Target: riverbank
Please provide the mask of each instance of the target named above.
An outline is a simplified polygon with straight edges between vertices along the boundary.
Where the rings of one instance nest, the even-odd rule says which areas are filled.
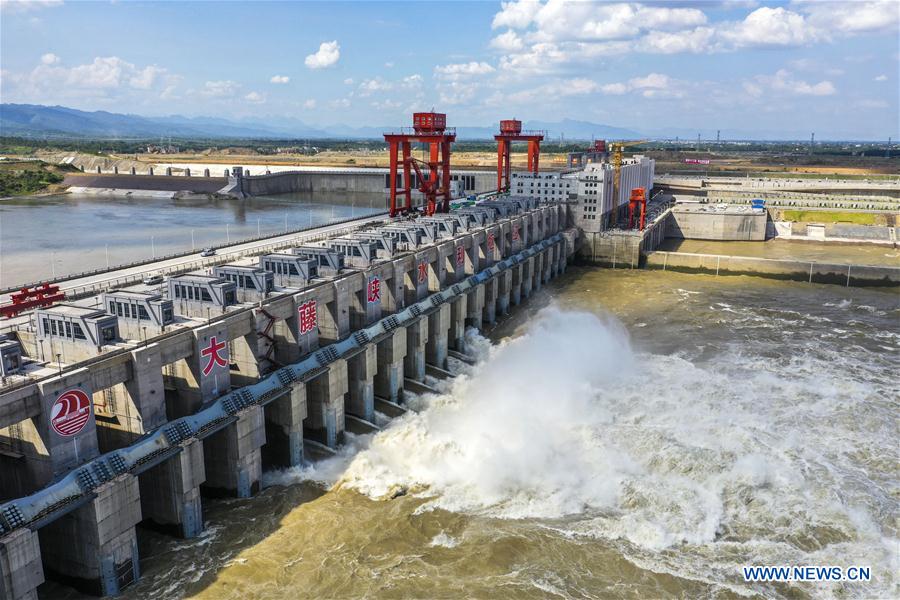
[[[77,170],[67,165],[52,165],[39,160],[17,160],[8,158],[0,161],[0,200],[18,197],[33,197],[61,192],[65,189],[62,185],[66,173]]]

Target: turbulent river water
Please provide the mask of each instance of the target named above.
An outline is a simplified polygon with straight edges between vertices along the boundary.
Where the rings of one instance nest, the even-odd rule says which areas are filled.
[[[442,385],[442,394],[413,398],[413,411],[374,436],[352,437],[340,456],[308,468],[266,474],[266,489],[253,499],[206,503],[207,530],[199,540],[181,541],[140,530],[143,578],[123,595],[127,598],[216,598],[637,598],[690,597],[885,598],[898,596],[898,373],[900,298],[895,291],[878,291],[762,280],[640,271],[572,268],[491,330],[489,340],[473,334],[469,341],[481,363]],[[744,583],[743,565],[870,565],[873,580],[866,583]],[[50,592],[75,595],[52,586]]]

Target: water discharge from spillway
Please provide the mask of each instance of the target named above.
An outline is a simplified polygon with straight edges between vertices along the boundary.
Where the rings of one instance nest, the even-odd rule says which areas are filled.
[[[146,576],[129,594],[197,595],[210,598],[331,597],[738,597],[755,593],[768,597],[892,597],[897,588],[897,373],[900,311],[896,294],[735,278],[599,271],[575,269],[502,326],[496,344],[476,335],[469,339],[481,362],[443,385],[440,394],[413,398],[413,410],[375,435],[352,437],[340,455],[310,468],[268,473],[266,490],[256,499],[211,508],[209,532],[201,541],[157,544],[147,562]],[[758,565],[870,565],[874,577],[870,583],[744,584],[740,567]]]

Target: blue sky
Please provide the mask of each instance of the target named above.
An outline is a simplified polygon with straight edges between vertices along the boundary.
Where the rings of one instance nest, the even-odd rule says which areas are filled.
[[[898,138],[900,4],[897,0],[844,2],[654,1],[640,3],[543,1],[503,2],[90,2],[50,0],[27,2],[2,0],[0,11],[0,92],[3,102],[58,104],[83,109],[155,115],[183,114],[266,120],[293,118],[316,126],[408,124],[412,110],[434,108],[446,112],[455,125],[489,125],[501,118],[548,120],[571,118],[645,130],[666,128],[816,132],[818,137]]]

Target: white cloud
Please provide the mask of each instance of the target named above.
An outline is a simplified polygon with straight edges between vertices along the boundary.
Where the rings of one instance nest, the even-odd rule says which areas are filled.
[[[476,94],[479,90],[479,86],[469,83],[464,83],[456,81],[441,82],[438,86],[439,98],[441,105],[455,105],[466,104],[475,98]]]
[[[255,91],[251,91],[251,92],[245,95],[244,98],[247,102],[254,104],[261,104],[266,102],[266,95]]]
[[[390,62],[385,62],[384,65],[387,68],[393,68],[394,66],[394,62],[392,62],[388,61]]]
[[[318,69],[330,67],[337,63],[340,57],[340,47],[337,41],[336,40],[329,42],[322,42],[319,47],[318,51],[305,57],[305,65],[311,69]]]
[[[352,78],[345,78],[342,82],[346,85],[353,85],[354,83],[354,79]]]
[[[443,79],[450,80],[459,80],[464,78],[488,74],[494,72],[496,69],[486,62],[479,62],[474,61],[467,63],[449,64],[435,67],[434,71],[437,76]]]
[[[690,53],[703,53],[709,51],[715,44],[715,29],[703,26],[692,30],[677,32],[669,32],[655,31],[650,33],[640,40],[638,47],[644,52],[663,54]]]
[[[828,96],[836,94],[836,88],[830,81],[824,80],[817,83],[810,83],[795,78],[791,72],[785,69],[780,69],[772,76],[757,76],[754,83],[745,84],[744,88],[749,94],[749,89],[761,91],[766,88],[783,95],[792,96]],[[751,95],[762,95],[759,93]]]
[[[315,109],[317,105],[317,101],[314,99],[306,99],[303,104],[303,108],[308,110]]]
[[[797,8],[808,15],[809,22],[818,27],[843,33],[886,32],[895,32],[900,21],[900,4],[895,0],[875,0],[873,1],[836,2],[796,2]]]
[[[373,93],[387,91],[393,89],[393,83],[384,80],[380,77],[376,77],[372,79],[367,79],[360,83],[359,88],[358,87],[361,96],[371,96]]]
[[[383,101],[374,101],[370,105],[378,110],[387,111],[391,111],[399,109],[403,106],[403,102],[388,99]]]
[[[167,70],[154,65],[150,65],[141,70],[137,71],[137,73],[130,77],[129,84],[134,88],[144,90],[151,89],[159,78],[167,74]]]
[[[0,10],[9,13],[24,13],[42,9],[55,7],[63,5],[63,0],[0,0]]]
[[[508,27],[521,29],[526,27],[531,24],[535,16],[541,8],[540,2],[529,0],[519,0],[521,1],[501,2],[501,11],[494,16],[492,23],[492,28]]]
[[[646,98],[660,98],[664,97],[679,98],[686,96],[683,87],[684,82],[678,82],[663,74],[651,73],[645,76],[633,78],[625,82],[612,83],[599,86],[599,91],[606,95],[621,95],[636,92]]]
[[[855,105],[860,108],[867,109],[885,109],[889,107],[889,105],[886,101],[882,100],[868,99],[863,99],[856,102]]]
[[[51,103],[67,103],[78,102],[88,106],[118,99],[127,100],[129,106],[141,101],[151,102],[175,97],[175,90],[181,78],[162,67],[154,65],[138,66],[117,56],[95,57],[91,62],[71,67],[63,66],[60,57],[48,52],[42,56],[39,63],[30,72],[20,73],[5,72],[3,77],[4,97],[13,101]],[[152,91],[160,93],[134,95],[134,91]]]
[[[627,93],[629,89],[627,85],[623,83],[612,83],[610,84],[605,84],[600,86],[600,90],[603,94],[608,95],[623,95]]]
[[[346,98],[342,98],[340,99],[336,99],[329,102],[329,106],[334,109],[345,109],[350,107],[351,103],[350,99]]]
[[[887,80],[888,79],[886,75],[882,74],[877,76],[874,78],[874,81],[879,82],[883,82]]]
[[[125,72],[132,70],[135,66],[117,57],[111,57],[96,57],[92,63],[73,67],[69,72],[68,78],[69,83],[88,88],[116,88],[123,82]]]
[[[171,100],[180,99],[180,96],[176,93],[177,87],[176,85],[168,85],[161,93],[159,97],[164,100]]]
[[[408,87],[416,87],[422,85],[424,79],[418,74],[414,74],[409,76],[408,76],[403,79],[403,84]]]
[[[513,52],[521,50],[524,48],[524,44],[522,40],[514,30],[509,30],[493,38],[490,43],[490,47],[505,52]]]
[[[503,3],[494,17],[492,27],[508,29],[491,40],[490,47],[504,53],[500,61],[500,71],[521,75],[555,74],[561,67],[592,64],[605,57],[636,52],[662,54],[727,52],[747,48],[806,46],[868,31],[896,31],[900,14],[900,3],[895,0],[878,0],[840,3],[792,0],[787,7],[762,5],[756,2],[726,3],[730,8],[749,10],[742,20],[711,22],[703,11],[684,2],[675,4],[626,2],[574,2],[566,0],[524,1]]]
[[[286,84],[290,82],[290,77],[282,75],[275,75],[270,78],[270,83],[275,84]]]
[[[222,98],[234,96],[237,93],[241,86],[237,82],[230,80],[219,80],[217,81],[209,81],[205,82],[204,86],[200,93],[205,96],[216,98]]]
[[[773,8],[764,6],[752,12],[741,22],[721,27],[718,35],[725,41],[736,47],[797,46],[829,39],[828,32],[811,25],[803,15],[780,7]]]

